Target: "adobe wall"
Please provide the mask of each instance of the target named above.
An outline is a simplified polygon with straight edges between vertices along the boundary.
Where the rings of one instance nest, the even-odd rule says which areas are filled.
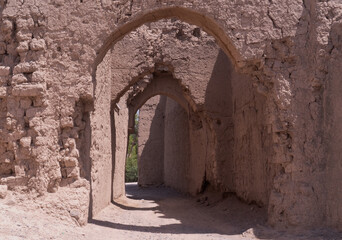
[[[139,110],[138,135],[138,184],[142,186],[157,185],[164,183],[164,125],[166,96],[155,96],[147,101]]]
[[[0,118],[0,153],[0,183],[8,185],[10,189],[37,197],[42,195],[59,194],[64,190],[59,187],[71,189],[76,195],[78,191],[87,191],[87,181],[82,180],[88,178],[94,192],[108,188],[107,182],[100,175],[108,175],[95,171],[111,161],[98,158],[100,153],[109,158],[111,147],[104,149],[111,137],[109,132],[102,130],[96,114],[110,117],[110,105],[107,96],[108,88],[98,88],[110,79],[112,99],[116,99],[115,94],[127,91],[140,74],[151,73],[155,65],[154,58],[171,64],[176,79],[182,79],[182,85],[190,87],[191,99],[203,106],[207,79],[211,76],[204,76],[208,65],[201,65],[188,47],[170,57],[158,55],[159,48],[143,47],[131,58],[129,47],[143,46],[137,42],[158,46],[161,42],[150,33],[144,38],[137,34],[137,40],[120,47],[120,42],[126,34],[145,23],[165,18],[175,17],[198,26],[212,34],[237,71],[249,74],[256,90],[265,96],[265,100],[255,94],[258,107],[264,100],[265,123],[267,127],[267,136],[261,136],[254,132],[252,142],[267,138],[266,148],[272,148],[266,160],[256,156],[258,168],[266,161],[271,173],[269,205],[269,222],[274,225],[308,227],[326,225],[341,228],[341,218],[334,211],[340,207],[338,199],[339,195],[334,193],[340,174],[338,164],[340,160],[338,146],[339,114],[337,92],[340,55],[336,52],[340,44],[338,25],[341,14],[341,3],[336,0],[318,1],[300,0],[272,1],[217,1],[213,0],[137,1],[38,1],[0,0],[1,31],[0,38]],[[110,73],[105,55],[113,48],[119,55],[113,55],[112,63],[131,62],[133,66]],[[257,128],[263,129],[262,117],[251,108],[247,118],[258,120]],[[92,203],[99,208],[108,201],[94,198]],[[217,52],[211,50],[206,52],[200,51],[201,60]],[[215,176],[216,172],[211,164],[207,166],[209,175]],[[103,129],[108,129],[109,119],[103,121]],[[96,145],[96,138],[103,140],[104,145]],[[103,101],[103,110],[97,105],[97,101]],[[68,200],[64,199],[65,208],[69,209]],[[90,169],[91,174],[81,173]],[[150,56],[149,62],[142,56]],[[112,65],[112,69],[121,69]],[[266,184],[262,180],[258,185]],[[78,140],[82,136],[86,138]]]
[[[112,144],[111,137],[112,139],[111,118],[113,117],[110,113],[109,109],[111,108],[111,100],[110,83],[107,78],[108,76],[106,73],[111,70],[111,61],[110,57],[106,57],[103,62],[99,65],[97,73],[99,81],[97,83],[99,87],[95,89],[98,91],[96,100],[94,103],[94,109],[90,115],[91,141],[90,155],[91,161],[91,171],[92,205],[92,214],[94,215],[99,212],[102,208],[110,203],[111,199],[112,182],[110,177],[112,174]],[[98,174],[100,172],[103,174]]]
[[[328,224],[341,230],[342,216],[342,204],[341,202],[342,192],[340,184],[342,180],[341,172],[342,168],[341,136],[342,132],[341,91],[342,87],[341,80],[342,69],[340,60],[342,56],[341,51],[341,21],[339,20],[334,23],[330,32],[326,48],[324,52],[329,52],[330,55],[325,54],[325,60],[328,61],[327,68],[325,69],[325,74],[327,74],[327,80],[324,87],[326,89],[324,97],[325,110],[324,113],[324,126],[326,130],[325,132],[324,141],[327,147],[325,154],[327,160],[326,169],[326,179],[325,183],[327,204],[326,207]],[[331,16],[333,19],[340,18],[342,12],[342,8],[331,8],[331,11],[336,11],[337,16]],[[322,12],[322,17],[326,16]]]
[[[128,125],[129,111],[126,103],[128,96],[124,95],[120,100],[114,108],[114,125],[113,130],[114,138],[116,138],[112,140],[112,149],[115,150],[115,154],[111,160],[113,160],[113,166],[111,174],[105,176],[112,184],[112,198],[110,198],[111,201],[121,196],[125,195],[125,169],[127,153],[128,137]]]
[[[202,112],[205,117],[202,121],[210,121],[210,128],[204,124],[200,127],[193,124],[189,115],[189,129],[185,131],[184,126],[179,123],[177,113],[174,117],[171,113],[165,112],[166,119],[176,118],[171,134],[165,134],[165,140],[172,143],[165,147],[165,160],[172,169],[164,168],[164,176],[170,171],[170,175],[174,177],[172,186],[180,189],[195,194],[200,192],[205,181],[217,190],[225,192],[234,192],[241,198],[248,202],[256,202],[260,205],[267,206],[270,192],[271,172],[267,156],[272,155],[271,141],[265,120],[266,98],[255,90],[249,77],[245,75],[236,73],[224,53],[218,51],[218,56],[214,65],[205,95],[206,102]],[[161,146],[150,137],[147,143],[149,132],[144,128],[143,137],[140,141],[144,147],[160,151]],[[189,152],[189,158],[181,159],[175,149],[181,149],[185,142],[190,145]],[[182,186],[181,181],[177,181],[177,171],[186,177],[187,187]],[[175,142],[173,135],[179,131],[187,135]],[[153,110],[151,117],[157,126],[162,125],[162,119],[153,118]],[[143,119],[142,125],[153,127],[152,123],[147,119]],[[149,172],[145,169],[138,172],[145,175],[153,174],[154,170]],[[208,145],[208,139],[212,134],[214,144]],[[211,157],[204,157],[211,152]],[[152,158],[153,154],[148,157]]]
[[[214,174],[216,181],[214,184],[222,191],[227,192],[235,192],[235,179],[233,154],[234,144],[234,125],[239,123],[234,123],[233,116],[234,107],[233,102],[233,80],[235,70],[229,59],[222,50],[218,49],[217,56],[212,69],[210,69],[211,74],[205,94],[205,102],[204,107],[206,116],[211,120],[211,128],[215,135],[215,150],[216,166],[209,166],[215,169]],[[242,93],[239,91],[235,93],[238,98]],[[204,147],[204,146],[197,148],[200,149]]]
[[[190,182],[188,191],[195,194],[201,191],[204,180],[211,182],[214,187],[224,189],[227,184],[217,177],[217,169],[221,169],[222,165],[216,165],[215,145],[224,151],[229,151],[226,144],[216,144],[215,139],[215,134],[210,126],[212,122],[221,121],[217,118],[224,116],[227,103],[219,98],[231,98],[229,91],[225,93],[226,89],[230,89],[229,79],[224,79],[224,74],[215,72],[225,71],[224,61],[228,59],[220,57],[225,55],[216,44],[214,39],[197,27],[174,20],[168,20],[145,25],[128,35],[118,43],[111,53],[113,60],[113,66],[119,66],[111,71],[114,72],[113,79],[118,79],[118,86],[124,85],[124,81],[135,81],[133,91],[144,91],[145,87],[151,85],[147,90],[153,89],[154,79],[159,82],[158,71],[169,71],[178,83],[182,96],[170,89],[168,93],[167,87],[174,88],[169,84],[164,86],[158,94],[165,93],[179,99],[186,110],[190,106],[200,113],[201,117],[190,116],[190,142],[192,151],[187,181]],[[228,134],[224,130],[231,122],[224,121],[215,131],[220,135],[221,133]],[[220,164],[224,162],[225,155],[221,153]],[[113,92],[113,98],[120,96],[120,92]],[[146,54],[141,55],[139,49],[146,49]],[[127,61],[114,57],[123,55]],[[227,81],[224,85],[218,84],[222,81]],[[185,98],[187,103],[180,99]],[[230,141],[231,149],[233,143]],[[221,90],[220,95],[217,90]],[[216,107],[211,109],[211,105]],[[227,175],[226,172],[221,174]],[[155,149],[158,147],[150,147]]]
[[[340,91],[342,86],[340,77],[342,73],[339,59],[337,62],[336,58],[339,54],[341,58],[341,55],[336,48],[332,54],[333,59],[330,62],[332,66],[328,67],[334,69],[330,75],[330,81],[327,85],[327,89],[328,89],[326,97],[326,122],[325,122],[327,130],[326,138],[333,140],[328,142],[326,155],[327,159],[326,192],[327,190],[327,218],[330,224],[334,226],[338,226],[338,223],[342,223],[342,204],[340,200],[342,196],[341,183],[342,179],[341,172],[342,168],[341,157],[341,134],[342,128],[341,124],[342,116],[340,109],[341,109],[341,93]]]
[[[171,99],[167,97],[165,108],[165,116],[164,145],[164,182],[166,186],[169,186],[183,192],[189,192],[188,180],[189,176],[189,167],[190,150],[189,133],[188,114],[178,103]]]
[[[270,163],[270,159],[273,154],[272,141],[272,137],[266,119],[267,112],[266,107],[266,97],[256,91],[255,87],[251,83],[250,78],[232,71],[230,77],[232,84],[232,100],[234,104],[233,114],[232,115],[234,128],[230,132],[230,137],[234,144],[232,151],[232,163],[234,171],[233,177],[234,189],[238,196],[247,201],[253,201],[262,206],[267,206],[269,199],[271,187],[271,182],[274,176],[274,171],[276,171]]]

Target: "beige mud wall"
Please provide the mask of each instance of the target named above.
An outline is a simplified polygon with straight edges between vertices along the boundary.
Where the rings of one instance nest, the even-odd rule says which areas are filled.
[[[266,97],[257,92],[250,77],[244,74],[238,74],[224,53],[220,52],[217,57],[215,65],[206,90],[204,112],[206,119],[202,119],[201,127],[192,117],[188,117],[189,131],[187,136],[177,142],[173,142],[174,137],[169,133],[164,136],[165,142],[169,141],[176,145],[186,144],[185,141],[189,141],[190,147],[190,160],[186,167],[177,163],[177,154],[173,161],[171,152],[176,152],[176,146],[165,145],[166,156],[167,166],[172,166],[187,176],[188,192],[195,194],[202,190],[202,185],[205,181],[219,191],[236,193],[239,197],[248,202],[256,202],[260,205],[267,205],[272,177],[268,164],[268,156],[272,154],[271,137],[268,133],[265,117],[266,105],[265,106]],[[158,142],[151,142],[147,143],[145,139],[139,139],[144,145],[139,148],[141,152],[142,147],[154,149],[158,149]],[[166,119],[178,119],[169,109],[166,113]],[[172,130],[177,134],[181,125],[176,120]],[[207,127],[203,121],[210,121],[212,129]],[[165,131],[174,122],[170,121],[165,126]],[[165,167],[164,171],[174,172]],[[153,170],[145,174],[154,174]],[[149,127],[153,126],[150,119]],[[148,119],[143,120],[145,125]],[[213,136],[210,143],[208,139]],[[178,186],[175,182],[172,186]],[[143,172],[149,170],[144,168]]]
[[[205,169],[208,146],[205,126],[198,127],[198,122],[193,123],[191,119],[183,119],[182,125],[176,111],[184,113],[184,106],[169,104],[167,113],[167,99],[172,99],[165,96],[156,96],[147,101],[140,109],[138,143],[139,141],[138,155],[139,185],[155,185],[161,184],[167,181],[169,185],[175,188],[195,195],[202,190],[202,186],[205,179]],[[179,145],[189,145],[189,153],[185,152],[184,147]],[[178,176],[179,172],[181,176],[180,180],[174,179],[173,175]],[[189,126],[188,133],[183,131],[185,127],[184,124]],[[165,141],[173,145],[164,145]],[[189,159],[185,156],[181,154],[189,154]],[[168,126],[164,126],[167,119]],[[183,179],[187,184],[182,183]],[[173,100],[171,103],[177,104]],[[180,106],[183,110],[178,109]],[[175,121],[171,120],[175,117]],[[180,162],[180,159],[185,162]],[[167,161],[165,166],[164,161]]]
[[[263,206],[267,205],[271,188],[270,183],[272,180],[272,175],[270,174],[269,157],[272,156],[272,147],[271,136],[268,131],[265,119],[266,111],[265,97],[256,91],[252,84],[251,78],[245,75],[232,71],[230,78],[232,79],[234,112],[233,116],[234,122],[234,130],[233,135],[234,141],[233,158],[234,180],[234,192],[243,199],[248,202],[254,201],[258,204]]]
[[[328,70],[329,70],[328,76],[328,80],[326,84],[325,101],[325,122],[326,132],[325,136],[327,161],[326,166],[327,171],[326,176],[326,188],[327,198],[326,213],[328,224],[333,227],[338,228],[342,231],[342,149],[342,96],[341,92],[342,88],[342,83],[341,79],[342,73],[341,60],[342,56],[341,52],[342,48],[342,44],[337,40],[342,37],[341,27],[341,23],[334,26],[330,36],[333,49],[331,53]]]
[[[334,189],[334,179],[327,180],[328,176],[336,176],[337,172],[328,170],[327,161],[332,168],[336,167],[337,154],[332,157],[325,155],[330,147],[334,147],[338,138],[330,136],[334,129],[325,132],[323,114],[326,110],[322,100],[326,83],[331,76],[328,72],[328,64],[333,49],[330,34],[332,25],[341,19],[341,1],[299,1],[295,0],[277,1],[245,1],[242,6],[240,1],[195,0],[191,1],[176,0],[172,1],[23,1],[9,0],[0,2],[0,16],[1,32],[0,36],[1,88],[1,150],[6,157],[1,159],[1,184],[10,185],[12,190],[25,189],[31,194],[42,195],[57,191],[62,182],[78,180],[78,160],[74,142],[81,129],[72,122],[77,108],[76,103],[83,99],[91,102],[98,98],[97,79],[95,70],[108,49],[127,32],[149,20],[175,16],[210,30],[227,53],[231,53],[233,62],[238,64],[239,70],[252,74],[255,87],[266,96],[266,115],[269,132],[272,136],[274,154],[268,154],[271,169],[276,169],[269,204],[269,219],[271,224],[285,227],[290,226],[312,227],[326,225],[327,190],[325,184],[332,184],[329,188]],[[137,56],[148,55],[149,59],[133,60],[124,46],[116,59],[131,61],[133,68],[127,68],[122,82],[113,81],[113,86],[124,89],[140,73],[152,69],[156,60],[166,62],[175,67],[175,77],[182,80],[183,85],[193,89],[206,83],[202,70],[207,66],[198,64],[199,56],[191,57],[193,51],[187,46],[176,54],[160,54],[162,49],[170,51],[151,30],[145,39],[136,33],[136,41],[132,45],[143,42],[154,43],[135,51]],[[174,41],[169,41],[171,47],[184,45],[184,36],[178,27],[173,32],[166,28],[164,33],[179,37]],[[194,40],[194,45],[204,62],[213,51],[201,51]],[[341,226],[338,215],[331,213],[328,222],[335,226]],[[191,96],[200,104],[202,91],[194,91]],[[76,194],[78,189],[65,184],[67,188]],[[74,165],[66,173],[66,163]],[[338,45],[342,38],[336,38],[334,45]],[[193,67],[188,68],[187,61],[193,62]],[[196,73],[187,69],[201,70]],[[173,7],[172,11],[163,7]],[[213,42],[207,41],[208,47]],[[338,206],[331,201],[331,206]],[[323,133],[327,134],[323,140]],[[329,71],[338,71],[334,68]]]
[[[94,111],[90,114],[91,130],[91,144],[90,155],[92,162],[91,172],[92,204],[92,214],[95,215],[111,202],[112,180],[112,137],[110,107],[111,109],[111,92],[110,81],[111,74],[107,74],[111,72],[111,61],[110,57],[106,57],[103,62],[99,65],[96,73],[97,81],[96,95],[97,97],[94,102]]]
[[[190,149],[189,138],[189,130],[188,115],[184,109],[176,102],[169,98],[167,98],[165,110],[164,151],[164,182],[166,186],[169,186],[183,192],[188,192],[189,183],[188,179],[189,169]]]
[[[208,124],[202,119],[197,116],[193,119],[195,117],[190,115],[188,122],[189,126],[189,137],[190,151],[189,167],[187,175],[188,177],[188,193],[195,195],[199,193],[204,190],[203,187],[206,180],[206,170],[208,159],[215,159],[215,150],[214,136]]]
[[[155,96],[150,99],[140,108],[139,112],[138,135],[138,184],[142,186],[155,185],[161,185],[164,181],[164,124],[166,97],[164,96]]]
[[[114,98],[120,94],[119,90],[129,83],[140,79],[154,71],[158,71],[158,65],[167,66],[168,70],[172,71],[173,76],[179,81],[181,86],[189,90],[188,95],[189,100],[193,101],[202,115],[202,126],[198,126],[198,120],[191,118],[190,132],[191,148],[195,149],[191,155],[191,163],[193,167],[190,168],[192,178],[190,179],[192,188],[191,193],[200,192],[205,174],[212,185],[225,191],[233,189],[232,176],[232,153],[233,145],[232,138],[233,134],[231,92],[231,86],[226,67],[224,62],[229,60],[219,48],[213,38],[201,29],[195,26],[172,20],[165,20],[144,25],[128,35],[121,41],[116,44],[111,53],[113,60],[112,77],[113,83],[112,93]],[[225,139],[227,136],[229,140],[217,144],[215,138]],[[138,50],[144,48],[144,55]],[[215,155],[219,156],[217,165]]]
[[[113,134],[115,134],[115,139],[113,139],[113,144],[112,148],[115,150],[113,171],[113,190],[112,188],[113,193],[112,200],[113,200],[121,196],[125,195],[125,168],[127,151],[128,137],[128,109],[126,103],[127,96],[125,94],[118,103],[119,109],[114,107],[116,109],[114,112],[114,127]]]
[[[228,192],[235,192],[234,183],[234,162],[233,158],[234,134],[233,105],[232,80],[235,70],[226,54],[219,50],[216,54],[214,63],[210,71],[210,76],[205,92],[204,111],[210,122],[211,128],[206,131],[209,131],[208,136],[210,136],[210,130],[214,135],[214,139],[210,140],[215,142],[214,147],[215,149],[214,162],[207,162],[207,181],[214,187],[221,191]],[[210,150],[209,145],[202,147],[207,148],[208,154],[210,154]],[[207,144],[208,140],[204,140],[203,144]],[[211,172],[213,172],[214,177],[211,178]],[[236,94],[240,96],[240,92]]]
[[[131,44],[136,46],[142,42],[133,43],[138,39],[136,34],[143,35],[142,39],[151,38],[152,49],[151,54],[165,54],[175,66],[175,73],[190,91],[190,95],[201,112],[203,123],[201,127],[189,116],[189,134],[191,149],[188,177],[190,192],[195,193],[200,191],[204,180],[220,191],[235,192],[244,200],[257,202],[261,205],[267,205],[270,187],[268,183],[272,180],[272,176],[267,174],[268,165],[267,158],[261,155],[265,152],[271,154],[271,146],[267,145],[271,140],[271,135],[267,133],[266,120],[266,98],[256,91],[253,78],[247,74],[238,74],[235,68],[229,59],[215,44],[210,37],[198,29],[202,36],[198,38],[192,35],[196,28],[190,25],[183,24],[178,22],[174,25],[167,21],[162,21],[144,26],[125,38],[120,44]],[[138,55],[137,51],[133,49],[124,56],[128,59],[134,59],[135,63],[141,66],[145,63],[139,63],[145,57]],[[178,39],[164,36],[166,29],[177,36],[177,31],[182,28],[182,35]],[[236,118],[234,114],[234,100],[239,104]],[[130,74],[134,73],[134,68],[131,69],[121,62],[117,64],[130,70]],[[180,56],[190,56],[188,60],[182,60],[184,64],[180,64]],[[119,54],[121,47],[113,50],[115,54]],[[153,44],[160,43],[165,48],[159,48]],[[123,76],[121,71],[114,71]],[[238,138],[235,146],[234,137]],[[148,58],[144,62],[153,61]],[[201,72],[196,71],[200,66]],[[244,112],[249,116],[243,117]]]
[[[119,197],[125,194],[124,183],[125,165],[127,146],[127,140],[128,110],[126,104],[126,100],[127,96],[123,96],[117,104],[119,108],[115,105],[112,109],[111,102],[111,81],[112,76],[111,72],[112,66],[112,60],[109,54],[98,67],[96,73],[97,82],[95,95],[97,96],[94,102],[94,111],[91,112],[90,117],[91,146],[90,150],[91,164],[91,193],[92,215],[94,216],[114,199]]]

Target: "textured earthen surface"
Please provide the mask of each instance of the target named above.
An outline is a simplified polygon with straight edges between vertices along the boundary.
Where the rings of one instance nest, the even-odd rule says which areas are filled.
[[[138,182],[140,186],[158,185],[156,186],[163,184],[164,180],[164,128],[165,108],[166,98],[163,96],[155,96],[150,99],[141,107],[139,112],[138,135],[138,177],[139,175]]]
[[[18,192],[57,205],[61,215],[69,215],[83,225],[89,216],[95,215],[113,199],[124,194],[124,170],[131,104],[140,93],[148,95],[148,86],[163,77],[171,77],[181,91],[182,101],[178,103],[184,114],[172,115],[171,106],[166,105],[165,129],[173,129],[173,119],[178,128],[173,132],[185,134],[180,141],[174,141],[172,147],[183,147],[185,159],[176,171],[186,168],[187,173],[179,189],[195,194],[209,185],[218,191],[235,193],[246,202],[255,202],[268,208],[268,220],[271,225],[282,227],[311,227],[324,226],[342,229],[341,156],[341,111],[340,80],[342,3],[337,0],[314,1],[308,0],[269,1],[163,0],[110,1],[18,0],[0,0],[0,185],[6,185],[9,191]],[[178,90],[162,93],[177,102]],[[173,141],[165,131],[164,142]]]

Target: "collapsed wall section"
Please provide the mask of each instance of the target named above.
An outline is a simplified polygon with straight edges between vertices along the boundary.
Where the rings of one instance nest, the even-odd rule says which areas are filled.
[[[8,2],[0,1],[0,26],[1,30],[0,39],[0,105],[1,109],[0,122],[0,184],[6,184],[10,189],[25,190],[34,190],[40,194],[57,191],[61,176],[58,160],[58,150],[53,148],[58,143],[57,130],[58,122],[55,117],[54,106],[49,106],[46,77],[41,70],[46,44],[43,34],[37,32],[44,32],[45,27],[34,24],[39,21],[44,22],[41,15],[32,16],[24,14],[17,18],[2,13]],[[51,154],[51,158],[45,158]]]

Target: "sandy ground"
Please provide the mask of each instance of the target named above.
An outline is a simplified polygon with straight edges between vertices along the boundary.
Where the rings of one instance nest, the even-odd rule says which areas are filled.
[[[79,227],[72,223],[51,217],[41,210],[30,210],[29,206],[14,206],[12,201],[0,200],[0,240],[43,239],[95,239],[135,240],[172,239],[214,240],[231,239],[306,239],[310,240],[327,239],[342,239],[342,234],[326,230],[319,230],[308,232],[296,232],[290,233],[273,230],[267,226],[265,210],[254,205],[247,205],[242,203],[233,196],[226,196],[222,201],[222,196],[211,194],[204,195],[199,198],[193,198],[182,195],[168,188],[162,187],[140,188],[135,184],[126,185],[127,197],[120,199],[106,208],[90,223],[83,227]]]

